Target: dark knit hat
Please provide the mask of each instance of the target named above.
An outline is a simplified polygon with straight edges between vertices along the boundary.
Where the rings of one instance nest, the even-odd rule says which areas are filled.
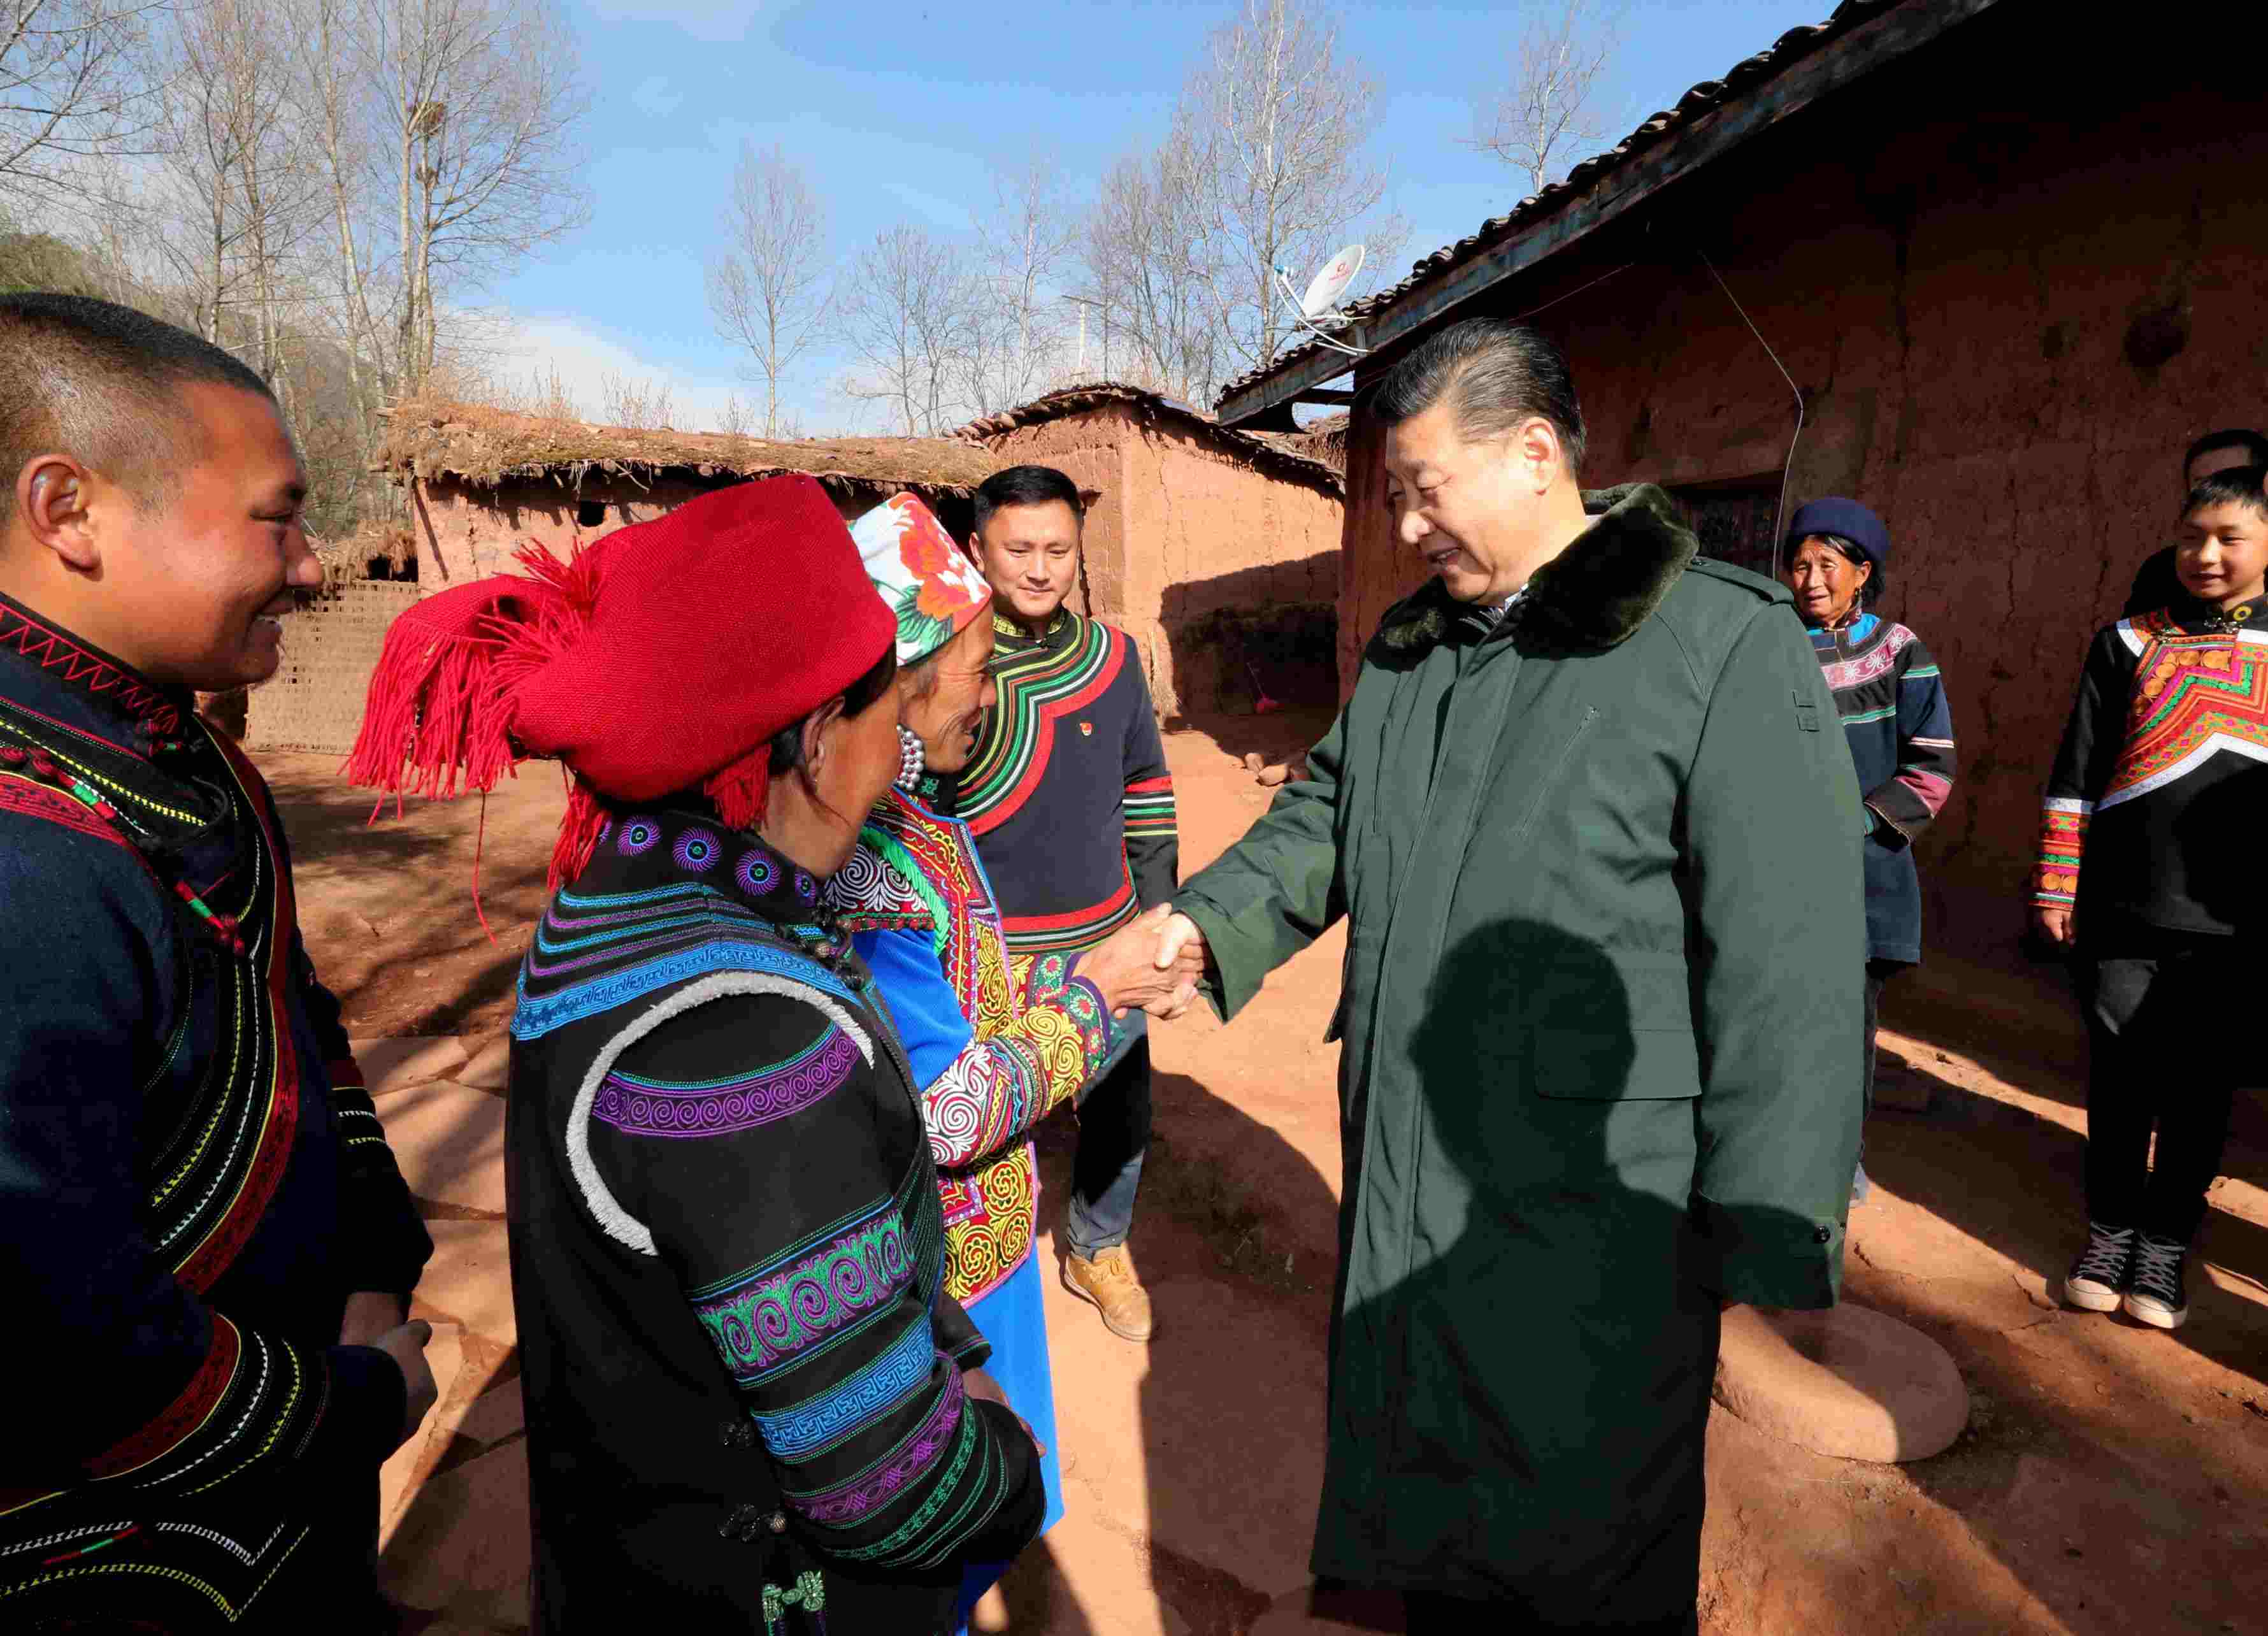
[[[1846,539],[1860,549],[1876,567],[1886,567],[1890,547],[1888,529],[1879,518],[1867,507],[1849,498],[1830,497],[1808,503],[1797,511],[1786,534],[1786,544],[1791,548],[1810,535],[1832,534]]]

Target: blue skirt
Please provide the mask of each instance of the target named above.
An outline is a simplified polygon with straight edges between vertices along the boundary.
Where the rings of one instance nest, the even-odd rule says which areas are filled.
[[[1020,1268],[990,1293],[967,1306],[967,1311],[992,1348],[986,1367],[1006,1394],[1012,1407],[1027,1422],[1047,1451],[1042,1461],[1046,1498],[1042,1533],[1064,1515],[1051,1371],[1045,1321],[1040,1248],[1035,1244]],[[966,1569],[960,1608],[960,1628],[966,1632],[968,1617],[976,1602],[1004,1574],[1008,1563],[972,1564]]]

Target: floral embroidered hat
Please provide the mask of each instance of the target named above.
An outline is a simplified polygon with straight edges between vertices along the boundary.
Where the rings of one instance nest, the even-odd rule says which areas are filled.
[[[901,667],[911,665],[939,650],[986,608],[992,595],[990,585],[923,501],[902,492],[860,518],[850,531],[876,591],[896,621],[896,652]]]

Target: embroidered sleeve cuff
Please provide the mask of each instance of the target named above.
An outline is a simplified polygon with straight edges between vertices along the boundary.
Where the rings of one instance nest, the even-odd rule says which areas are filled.
[[[2069,910],[2074,904],[2086,836],[2094,804],[2057,797],[2043,803],[2037,864],[2032,881],[2031,900],[2036,907]]]

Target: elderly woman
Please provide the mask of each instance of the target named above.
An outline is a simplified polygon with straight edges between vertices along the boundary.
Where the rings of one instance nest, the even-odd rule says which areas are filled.
[[[612,535],[570,564],[525,552],[533,578],[499,577],[443,593],[404,614],[389,635],[353,770],[379,787],[488,787],[523,754],[563,760],[574,781],[554,866],[556,892],[525,958],[515,1017],[505,1160],[512,1272],[527,1402],[536,1628],[934,1633],[954,1618],[966,1563],[1010,1558],[1035,1535],[1046,1495],[1034,1441],[982,1368],[984,1343],[943,1286],[940,1197],[918,1091],[888,1008],[821,898],[899,767],[895,629],[873,597],[843,523],[816,483],[797,476],[727,489]]]
[[[1872,612],[1887,586],[1888,529],[1870,509],[1845,497],[1815,500],[1799,510],[1790,525],[1784,571],[1836,702],[1864,796],[1869,826],[1863,852],[1868,949],[1866,984],[1863,1095],[1870,1109],[1874,1084],[1879,1002],[1886,981],[1921,960],[1921,899],[1911,846],[1945,806],[1957,768],[1949,704],[1938,666],[1912,630]],[[1861,1168],[1854,1176],[1853,1202],[1863,1202],[1868,1187]]]
[[[1130,925],[1082,956],[1042,958],[1020,990],[1012,978],[999,915],[968,825],[930,811],[910,793],[924,771],[958,772],[969,757],[983,711],[992,704],[990,588],[918,499],[902,495],[862,518],[852,531],[876,592],[896,624],[902,753],[897,785],[867,818],[856,854],[828,886],[828,902],[875,976],[907,1044],[939,1175],[946,1227],[946,1292],[962,1303],[991,1346],[990,1369],[1045,1449],[1054,1440],[1053,1397],[1039,1267],[1032,1256],[1039,1183],[1028,1131],[1097,1072],[1113,1041],[1113,1013],[1193,992],[1197,957],[1162,971],[1153,961],[1163,911]],[[1048,1528],[1063,1514],[1057,1458],[1044,1451]],[[964,1615],[1005,1565],[971,1567],[962,1597]]]

